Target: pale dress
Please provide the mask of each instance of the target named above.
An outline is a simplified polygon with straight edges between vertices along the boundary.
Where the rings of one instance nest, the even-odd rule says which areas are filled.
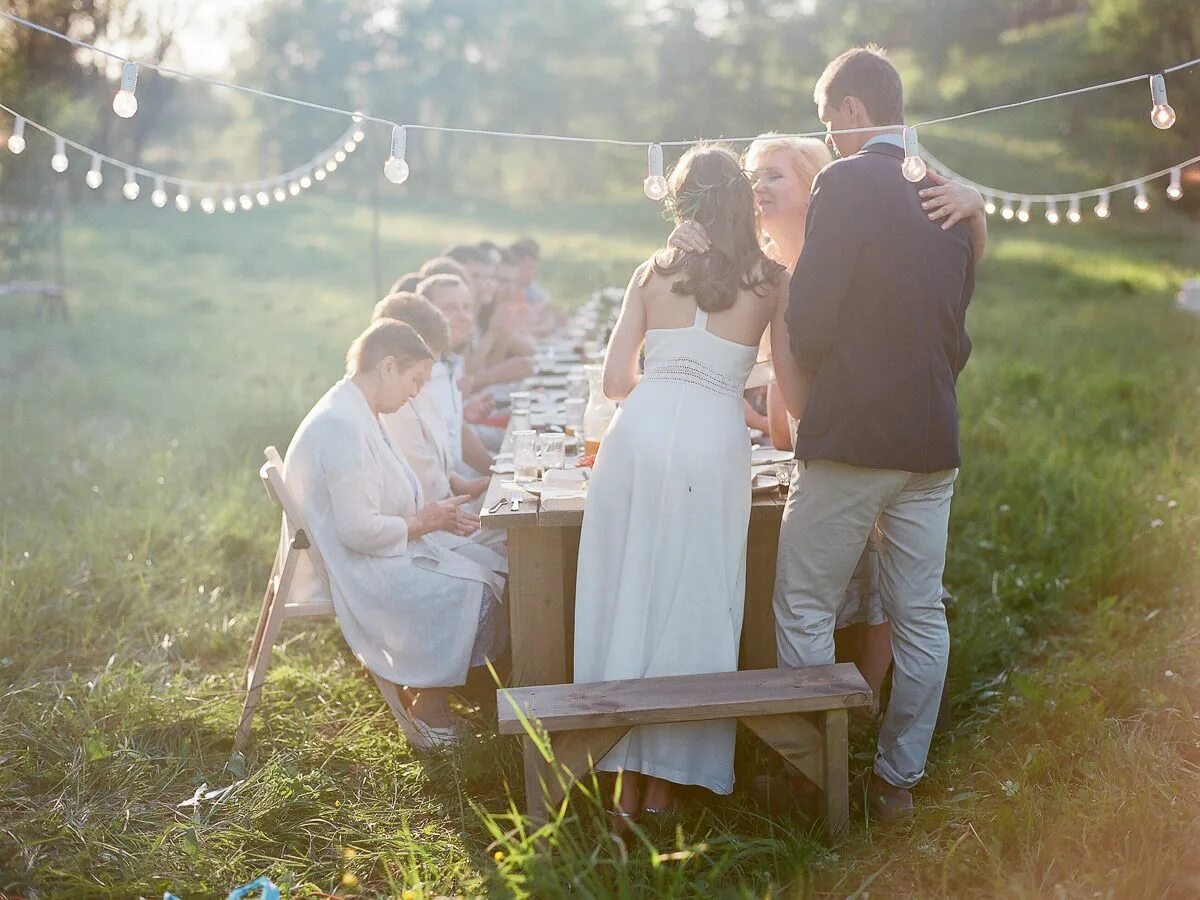
[[[503,617],[493,613],[503,590],[507,563],[504,557],[466,538],[439,531],[410,540],[405,517],[415,514],[425,501],[416,475],[391,444],[358,387],[347,377],[331,388],[303,420],[289,446],[284,463],[284,481],[300,507],[326,567],[328,583],[305,561],[296,575],[299,598],[330,596],[344,637],[357,658],[372,672],[394,683],[420,687],[454,686],[464,683],[469,666],[480,663],[488,648],[488,637]]]
[[[602,442],[591,479],[580,544],[576,598],[574,669],[576,683],[735,671],[743,616],[747,532],[751,506],[750,447],[741,397],[759,349],[724,339],[707,331],[707,315],[698,309],[693,327],[647,330],[644,375],[617,413]],[[681,784],[698,784],[722,795],[732,792],[735,722],[729,721],[634,727],[598,765],[604,771],[632,770]]]

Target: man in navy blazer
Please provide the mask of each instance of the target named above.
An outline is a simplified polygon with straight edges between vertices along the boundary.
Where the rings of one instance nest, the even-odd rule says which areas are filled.
[[[948,228],[930,219],[918,192],[935,182],[910,183],[903,177],[903,94],[899,74],[878,48],[859,48],[843,54],[828,65],[815,90],[818,112],[840,157],[816,177],[808,212],[805,244],[791,281],[788,321],[793,358],[811,388],[795,438],[796,455],[805,468],[792,487],[784,513],[774,602],[780,665],[803,666],[835,662],[833,632],[840,603],[868,539],[876,540],[881,600],[892,626],[893,678],[891,700],[881,726],[873,772],[866,783],[873,814],[890,820],[912,814],[911,788],[922,778],[945,677],[950,642],[941,591],[953,484],[960,464],[956,381],[972,350],[964,319],[974,285],[975,250],[965,221]]]

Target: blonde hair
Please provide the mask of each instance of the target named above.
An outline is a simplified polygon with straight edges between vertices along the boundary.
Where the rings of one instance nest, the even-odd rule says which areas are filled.
[[[758,163],[764,155],[778,151],[786,153],[797,176],[810,188],[818,173],[833,160],[832,153],[821,139],[791,137],[770,133],[757,137],[747,150],[744,159],[744,165],[747,171],[754,172],[758,167]]]

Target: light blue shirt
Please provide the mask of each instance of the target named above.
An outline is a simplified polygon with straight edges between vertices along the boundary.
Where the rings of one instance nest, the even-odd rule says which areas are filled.
[[[890,144],[904,150],[905,148],[903,135],[894,133],[885,133],[874,136],[865,142],[862,149],[869,147],[874,144]]]

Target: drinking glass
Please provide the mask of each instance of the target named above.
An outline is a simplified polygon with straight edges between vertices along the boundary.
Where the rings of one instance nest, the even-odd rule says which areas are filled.
[[[582,450],[583,430],[583,421],[587,403],[586,398],[571,397],[565,401],[565,437],[569,438],[567,442],[580,451]]]
[[[514,480],[519,483],[534,481],[538,474],[537,445],[537,433],[532,430],[521,430],[512,432],[513,448]]]
[[[565,434],[559,433],[547,433],[539,436],[538,443],[542,470],[561,469],[565,467]]]
[[[775,465],[775,474],[778,480],[780,490],[785,494],[789,492],[795,465],[795,460],[789,460],[780,462]]]

